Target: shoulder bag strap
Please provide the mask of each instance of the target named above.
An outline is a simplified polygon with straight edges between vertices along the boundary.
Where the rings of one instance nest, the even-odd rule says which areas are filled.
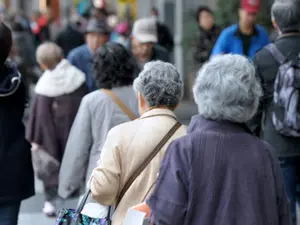
[[[270,43],[270,44],[266,46],[266,50],[268,50],[272,55],[277,62],[281,65],[286,61],[286,58],[277,47],[274,43]]]
[[[102,91],[107,95],[113,100],[115,104],[117,104],[120,109],[131,119],[129,120],[135,120],[136,118],[136,117],[132,111],[120,100],[112,90],[105,89],[101,89],[101,91]]]
[[[135,180],[143,171],[152,160],[158,153],[161,149],[175,133],[182,125],[180,122],[176,122],[176,123],[170,130],[163,138],[159,143],[154,149],[151,153],[141,164],[131,176],[125,184],[122,190],[119,195],[118,199],[117,200],[116,207],[117,207],[123,197],[132,184]]]

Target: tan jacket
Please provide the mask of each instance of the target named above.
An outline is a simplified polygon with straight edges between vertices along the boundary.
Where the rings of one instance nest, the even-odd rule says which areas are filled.
[[[134,121],[120,125],[112,129],[109,133],[101,155],[98,167],[93,171],[90,185],[93,197],[102,205],[114,205],[119,194],[127,181],[137,168],[149,155],[160,141],[169,131],[176,122],[176,117],[171,111],[163,109],[155,109],[145,113],[142,117]],[[173,136],[157,155],[149,164],[128,190],[121,201],[113,215],[112,222],[113,225],[122,225],[125,216],[129,208],[144,201],[155,184],[159,170],[161,162],[168,146],[172,141],[186,134],[186,127],[182,125]]]

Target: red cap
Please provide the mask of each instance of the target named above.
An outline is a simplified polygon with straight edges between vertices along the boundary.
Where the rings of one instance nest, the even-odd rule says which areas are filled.
[[[261,2],[260,0],[241,0],[241,8],[245,10],[249,13],[258,13],[260,8]]]

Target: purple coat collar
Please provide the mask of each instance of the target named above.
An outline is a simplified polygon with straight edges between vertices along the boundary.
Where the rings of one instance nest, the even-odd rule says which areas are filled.
[[[222,132],[237,133],[244,132],[252,134],[254,133],[248,128],[246,124],[236,123],[228,121],[218,121],[206,119],[202,116],[201,115],[197,115],[192,118],[192,119],[190,124],[187,130],[188,134],[197,131],[209,131]]]

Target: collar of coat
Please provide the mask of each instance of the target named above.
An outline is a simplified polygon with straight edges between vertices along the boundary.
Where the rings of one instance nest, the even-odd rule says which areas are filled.
[[[188,128],[188,133],[190,133],[194,132],[198,130],[203,131],[209,131],[225,133],[240,133],[242,132],[251,134],[255,134],[250,130],[246,124],[242,123],[237,123],[229,121],[218,121],[207,119],[200,115],[195,115],[192,119]]]
[[[160,108],[154,108],[156,109],[152,109],[144,113],[140,118],[142,119],[151,117],[162,116],[173,117],[176,121],[177,119],[177,118],[175,114],[171,110]]]
[[[63,59],[53,70],[46,70],[38,82],[35,89],[36,94],[43,95],[49,97],[57,97],[62,95],[71,94],[79,88],[84,84],[86,79],[84,73],[69,63],[67,60]]]

